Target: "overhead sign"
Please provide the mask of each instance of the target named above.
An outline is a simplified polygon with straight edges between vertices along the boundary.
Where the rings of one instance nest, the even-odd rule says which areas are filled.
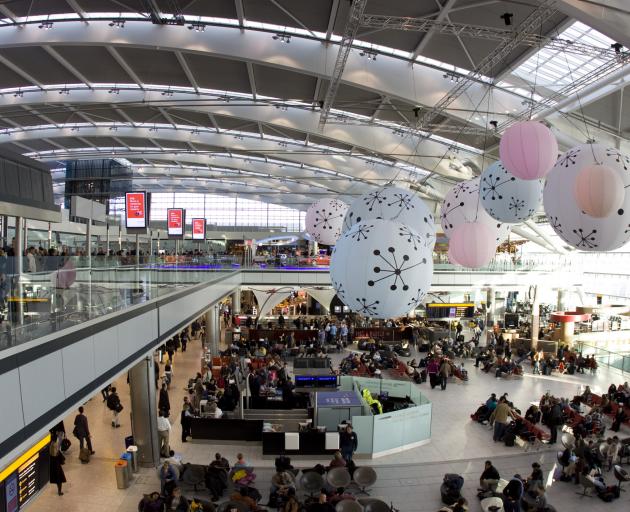
[[[167,210],[167,231],[169,237],[181,237],[184,235],[185,217],[185,210],[181,208],[171,208]]]
[[[125,195],[126,203],[126,207],[125,211],[126,215],[126,228],[136,228],[145,229],[147,226],[147,199],[146,192],[127,192]]]
[[[192,218],[192,240],[205,240],[206,236],[206,218]]]

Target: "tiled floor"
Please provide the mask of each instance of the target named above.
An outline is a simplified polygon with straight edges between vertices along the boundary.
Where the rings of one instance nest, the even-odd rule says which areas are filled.
[[[503,476],[509,478],[516,472],[527,476],[534,460],[541,462],[547,474],[553,471],[556,455],[554,448],[530,452],[493,443],[488,428],[472,422],[468,416],[493,392],[500,394],[507,391],[514,404],[524,411],[531,402],[548,390],[560,396],[571,396],[579,392],[581,387],[588,384],[596,391],[606,389],[610,381],[619,382],[625,380],[622,374],[603,370],[596,376],[586,375],[551,377],[526,375],[521,379],[507,380],[484,374],[467,363],[470,374],[469,383],[450,384],[445,391],[433,390],[425,383],[420,388],[433,403],[432,439],[430,444],[398,454],[358,463],[376,465],[379,479],[371,494],[392,503],[403,512],[430,512],[440,509],[439,486],[445,473],[456,472],[465,477],[464,496],[470,500],[470,511],[480,510],[475,494],[484,459],[491,458]],[[57,496],[51,485],[29,507],[30,511],[61,512],[135,512],[142,494],[159,488],[155,470],[142,469],[129,489],[119,491],[116,487],[113,463],[124,450],[123,437],[130,434],[128,387],[123,377],[117,384],[125,408],[120,429],[111,429],[109,414],[99,395],[91,399],[85,406],[93,436],[96,453],[89,465],[81,465],[77,459],[78,449],[76,440],[68,454],[65,470],[68,481],[63,498]],[[180,426],[176,422],[171,437],[172,448],[187,462],[207,464],[216,451],[221,451],[231,462],[240,450],[257,469],[258,487],[266,501],[274,460],[262,459],[260,446],[239,444],[219,445],[207,442],[180,443]],[[559,511],[582,510],[627,510],[630,505],[630,493],[623,493],[621,498],[612,503],[605,503],[597,498],[580,498],[576,493],[580,488],[571,484],[556,482],[547,490],[549,499]],[[200,342],[192,342],[185,354],[175,354],[174,379],[170,392],[172,411],[176,411],[184,395],[184,383],[199,369]],[[293,461],[297,467],[307,467],[322,460],[305,460]],[[72,426],[73,414],[66,419],[66,427]]]

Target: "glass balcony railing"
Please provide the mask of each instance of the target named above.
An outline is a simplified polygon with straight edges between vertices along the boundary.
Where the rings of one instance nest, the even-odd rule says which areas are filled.
[[[594,355],[598,365],[601,365],[615,368],[624,372],[630,372],[630,353],[626,354],[614,352],[592,345],[581,343],[578,346],[578,350],[580,350],[584,356],[589,356]]]

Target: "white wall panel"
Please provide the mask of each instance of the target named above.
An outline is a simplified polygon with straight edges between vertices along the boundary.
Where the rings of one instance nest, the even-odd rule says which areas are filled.
[[[94,351],[94,346],[92,336],[81,341],[65,347],[62,351],[64,378],[64,391],[66,397],[70,396],[94,380],[95,376]]]
[[[119,360],[117,337],[117,326],[104,330],[99,333],[95,334],[92,338],[94,349],[94,364],[96,375],[99,375],[105,372],[116,364]]]
[[[57,351],[20,367],[19,372],[25,424],[30,423],[52,408],[63,401],[65,397],[64,389],[61,351]]]
[[[2,419],[0,422],[0,439],[5,439],[12,435],[24,427],[24,422],[21,397],[20,382],[20,377],[17,369],[0,375],[0,389],[2,393]]]

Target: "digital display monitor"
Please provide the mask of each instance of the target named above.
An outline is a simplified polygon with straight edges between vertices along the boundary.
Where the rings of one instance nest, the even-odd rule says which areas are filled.
[[[147,196],[146,192],[127,192],[125,195],[125,201],[126,209],[125,207],[126,228],[147,229],[147,214],[148,210],[147,205]]]
[[[206,236],[206,222],[205,218],[192,218],[192,240],[205,240]]]
[[[337,376],[333,375],[295,375],[295,388],[326,388],[337,389]]]
[[[169,237],[183,237],[185,228],[185,210],[181,208],[168,208],[167,211],[167,233]]]

